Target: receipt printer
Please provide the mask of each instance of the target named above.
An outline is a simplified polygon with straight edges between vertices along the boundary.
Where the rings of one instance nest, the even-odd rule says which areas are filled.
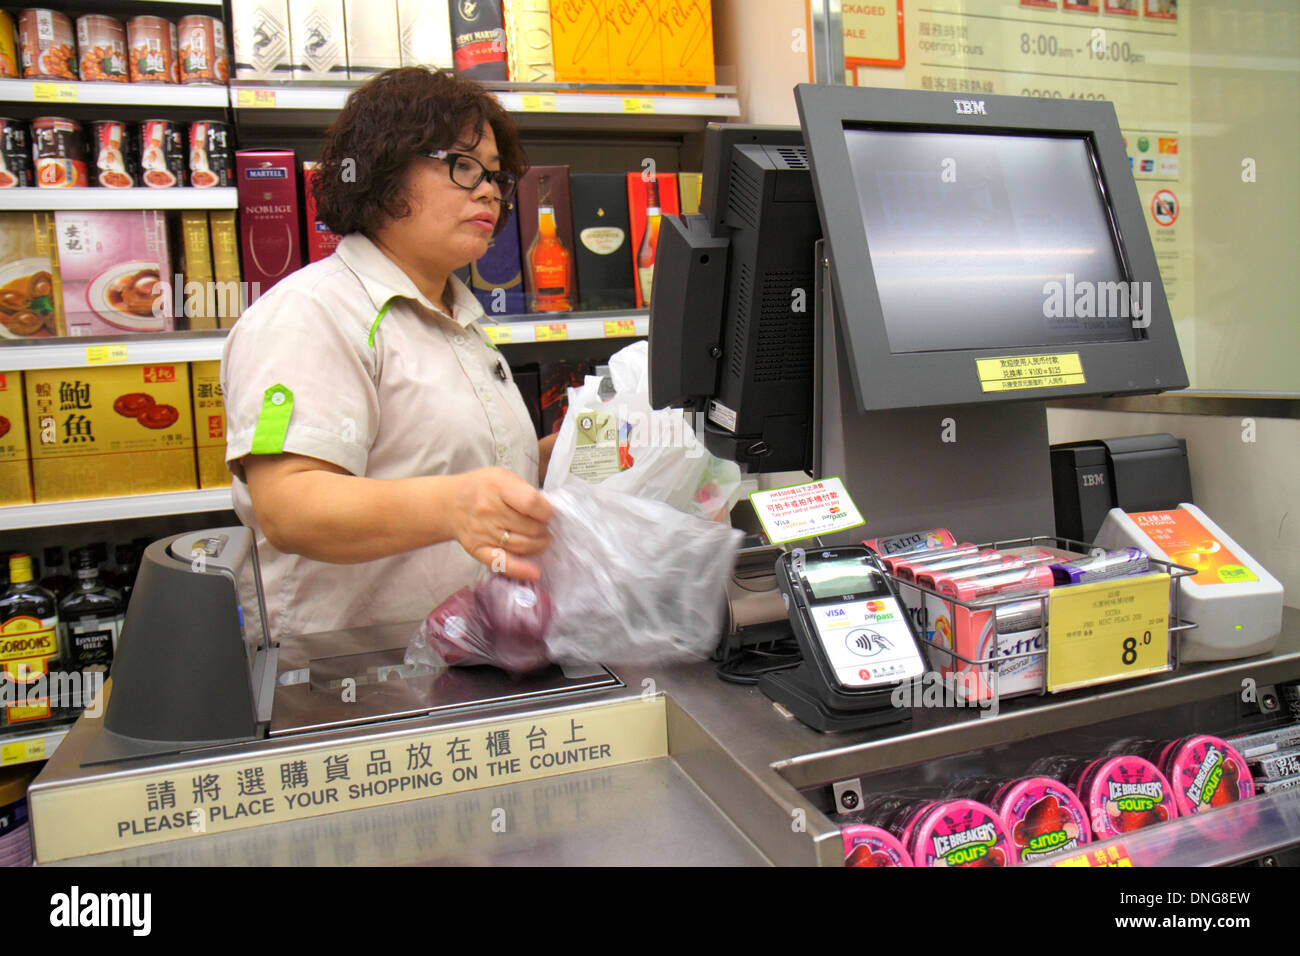
[[[1126,512],[1144,512],[1175,508],[1181,503],[1193,501],[1185,441],[1167,433],[1066,443],[1051,446],[1051,467],[1057,536],[1092,544],[1109,510],[1117,507]]]

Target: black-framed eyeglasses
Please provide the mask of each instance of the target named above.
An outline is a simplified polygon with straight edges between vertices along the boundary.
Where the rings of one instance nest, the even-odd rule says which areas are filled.
[[[476,158],[467,154],[439,150],[427,155],[447,163],[451,180],[457,185],[467,190],[473,190],[485,179],[496,186],[502,200],[507,200],[511,198],[516,188],[518,180],[514,174],[503,170],[489,170]]]

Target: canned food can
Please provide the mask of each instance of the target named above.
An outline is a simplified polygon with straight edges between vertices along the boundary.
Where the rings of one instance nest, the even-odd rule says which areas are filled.
[[[154,188],[163,188],[183,185],[185,177],[184,140],[181,130],[176,124],[166,120],[155,119],[142,122],[139,137],[142,177],[143,185]]]
[[[85,144],[81,125],[75,121],[60,117],[41,117],[32,121],[33,151],[37,186],[44,188],[80,187],[88,185]]]
[[[190,126],[189,137],[189,185],[199,188],[234,186],[234,174],[231,127],[227,123],[215,121],[197,121]]]
[[[32,167],[32,155],[25,121],[6,118],[0,118],[0,188],[32,187],[34,185]]]
[[[72,22],[63,14],[49,9],[25,9],[19,15],[19,37],[24,78],[77,79],[75,68],[74,32]]]
[[[192,15],[181,18],[178,24],[178,58],[181,84],[225,84],[228,79],[224,26],[220,20],[208,16]]]
[[[129,78],[127,62],[127,37],[125,28],[121,22],[111,17],[102,15],[88,15],[77,18],[76,25],[80,79],[84,81],[106,81],[127,82]]]
[[[93,122],[91,143],[94,168],[94,184],[110,188],[129,188],[139,184],[138,171],[132,169],[129,146],[130,138],[126,123],[114,120]]]
[[[176,84],[180,83],[179,76],[178,39],[177,26],[175,22],[168,21],[168,27],[170,43],[171,59],[169,70],[170,83]]]
[[[20,67],[15,39],[15,25],[13,20],[7,12],[0,10],[0,78],[15,78],[19,76]]]
[[[154,82],[165,83],[174,82],[175,62],[174,25],[162,18],[153,16],[137,16],[127,22],[127,31],[129,54],[129,73],[131,82]]]

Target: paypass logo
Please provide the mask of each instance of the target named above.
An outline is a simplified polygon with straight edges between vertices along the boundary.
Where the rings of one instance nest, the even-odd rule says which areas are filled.
[[[50,925],[54,927],[130,927],[134,936],[148,936],[151,931],[151,913],[152,899],[150,893],[82,893],[75,884],[68,893],[56,893],[51,898]]]

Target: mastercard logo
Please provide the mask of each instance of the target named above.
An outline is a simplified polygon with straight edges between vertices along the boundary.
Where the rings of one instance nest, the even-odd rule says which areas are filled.
[[[866,606],[867,612],[879,612],[885,608],[884,602],[880,601],[869,601]]]

